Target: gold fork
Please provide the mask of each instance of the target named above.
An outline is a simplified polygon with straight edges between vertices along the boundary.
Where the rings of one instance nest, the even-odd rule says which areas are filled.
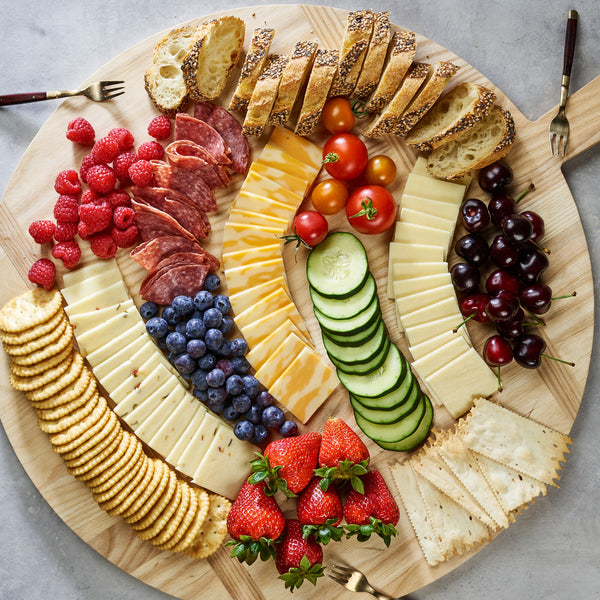
[[[552,154],[555,155],[555,141],[556,145],[557,155],[561,156],[561,140],[562,142],[562,156],[565,156],[567,143],[569,135],[569,123],[565,113],[565,109],[568,97],[571,72],[576,37],[578,14],[576,10],[569,10],[565,38],[564,56],[563,63],[563,71],[561,83],[561,95],[558,113],[551,122],[549,128],[550,142]]]
[[[0,106],[34,102],[38,101],[70,97],[83,95],[89,99],[97,102],[101,102],[112,99],[124,93],[124,87],[118,87],[125,81],[99,81],[93,83],[85,88],[77,90],[71,90],[55,91],[35,93],[21,93],[4,95],[0,95]]]
[[[411,600],[410,596],[404,596],[396,598],[386,595],[372,587],[363,573],[353,568],[337,564],[328,567],[326,574],[332,579],[346,588],[351,591],[369,593],[379,600]]]

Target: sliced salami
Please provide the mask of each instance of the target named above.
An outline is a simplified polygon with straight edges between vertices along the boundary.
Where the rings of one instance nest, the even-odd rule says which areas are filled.
[[[247,139],[242,133],[242,127],[231,113],[221,107],[208,102],[198,102],[194,108],[194,117],[205,122],[219,133],[230,150],[232,163],[231,168],[236,172],[241,174],[245,173],[248,167],[250,153]]]
[[[176,267],[188,265],[201,265],[206,264],[211,272],[213,270],[207,259],[202,255],[191,252],[177,252],[163,259],[145,278],[140,287],[140,293],[143,295],[146,291],[152,287],[153,283],[167,271]]]
[[[175,219],[170,215],[161,210],[157,209],[152,206],[140,203],[132,199],[132,205],[136,213],[136,223],[143,241],[151,240],[157,237],[168,236],[181,236],[193,241],[196,239],[193,234],[186,229]]]
[[[168,145],[164,150],[170,164],[176,167],[193,171],[203,179],[211,189],[217,189],[224,188],[231,182],[231,178],[228,173],[226,168],[222,165],[215,164],[211,156],[205,149],[194,142],[187,140],[177,140]]]
[[[208,264],[188,264],[174,267],[166,271],[151,284],[150,288],[141,296],[147,301],[151,301],[161,305],[167,305],[171,304],[174,298],[179,295],[184,295],[195,296],[203,287],[204,281],[209,271]]]
[[[230,165],[232,161],[229,156],[230,152],[229,148],[218,131],[205,122],[186,113],[177,113],[175,120],[175,140],[183,139],[192,141],[206,149],[215,159],[218,164],[226,165]]]

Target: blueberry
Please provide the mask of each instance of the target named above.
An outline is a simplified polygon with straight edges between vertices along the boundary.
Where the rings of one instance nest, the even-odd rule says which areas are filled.
[[[189,339],[201,339],[205,337],[206,331],[206,327],[202,319],[194,317],[192,317],[185,323],[185,327],[186,335]]]
[[[226,420],[231,421],[237,421],[240,417],[241,416],[239,412],[234,409],[232,405],[229,405],[224,408],[223,412],[223,416]]]
[[[193,358],[201,358],[206,352],[206,345],[203,340],[197,339],[192,339],[187,342],[186,350],[189,355]]]
[[[222,315],[226,315],[230,313],[231,309],[231,304],[229,298],[223,294],[219,294],[214,297],[213,302],[214,307],[218,309],[222,314]]]
[[[166,339],[166,343],[167,349],[171,352],[178,354],[185,353],[187,344],[187,339],[180,333],[176,332],[172,332],[167,335]]]
[[[175,313],[175,312],[171,306],[167,306],[162,310],[161,317],[166,321],[169,326],[173,327],[181,321],[181,316]]]
[[[250,421],[246,420],[241,420],[235,425],[234,432],[237,438],[243,441],[249,441],[254,439],[255,433],[255,427]]]
[[[201,369],[208,371],[212,369],[216,366],[217,360],[214,354],[210,353],[206,353],[204,356],[199,359],[198,364]]]
[[[250,370],[251,367],[250,364],[245,357],[238,357],[234,356],[232,360],[233,367],[236,372],[243,375],[247,374]]]
[[[167,322],[164,318],[158,317],[153,317],[147,321],[146,325],[146,329],[149,335],[154,338],[161,338],[167,335],[168,331],[168,326]]]
[[[234,338],[231,342],[231,353],[235,356],[244,356],[248,351],[248,344],[244,338]]]
[[[194,371],[191,375],[191,382],[195,389],[202,390],[207,390],[209,386],[206,379],[207,374],[206,370],[200,368]]]
[[[193,312],[194,308],[194,302],[192,298],[186,295],[179,295],[174,298],[171,305],[175,313],[183,317]]]
[[[218,354],[223,357],[227,357],[226,358],[231,356],[231,342],[228,338],[224,338],[222,343],[219,349],[218,350]]]
[[[262,444],[268,437],[268,429],[263,425],[259,424],[254,427],[254,435],[251,441],[255,444],[258,445]]]
[[[220,387],[224,385],[226,380],[224,372],[221,369],[215,368],[208,372],[206,376],[206,380],[209,386],[215,388]]]
[[[214,328],[212,328],[207,330],[205,337],[205,342],[207,347],[210,351],[214,352],[218,351],[221,347],[224,341],[224,337],[221,331]]]
[[[222,322],[219,328],[224,335],[228,335],[233,330],[234,326],[234,319],[230,316],[227,315],[223,316]]]
[[[282,424],[280,428],[280,432],[283,437],[293,437],[298,435],[298,427],[296,423],[290,420],[285,420]]]
[[[186,375],[192,374],[196,370],[197,366],[196,361],[186,353],[183,353],[178,355],[175,359],[173,364],[181,374]]]
[[[250,398],[254,398],[258,396],[259,390],[259,382],[254,376],[250,375],[244,375],[242,379],[244,387],[244,391]]]
[[[262,421],[265,426],[271,428],[275,429],[279,429],[285,419],[283,411],[279,408],[275,406],[269,406],[264,409],[262,416]]]
[[[161,350],[165,350],[167,349],[166,342],[166,336],[164,337],[162,337],[155,339],[155,341],[157,345]]]
[[[234,374],[234,370],[233,368],[232,361],[227,359],[222,359],[218,361],[216,366],[222,370],[225,374],[227,378],[228,378]]]
[[[274,402],[274,398],[267,390],[263,390],[259,392],[259,393],[255,401],[257,405],[264,409],[265,408],[272,405]]]
[[[261,423],[262,412],[262,408],[255,404],[253,404],[250,409],[250,410],[245,413],[244,418],[248,420],[254,424],[258,424]]]
[[[181,321],[176,324],[174,328],[176,332],[184,336],[185,336],[187,340],[188,338],[186,331],[186,323],[185,321]]]
[[[200,290],[196,295],[194,299],[194,303],[195,307],[199,310],[204,311],[213,306],[213,297],[210,292],[205,290]]]
[[[208,308],[204,313],[203,320],[205,325],[207,329],[212,328],[217,328],[221,326],[223,316],[221,312],[216,308]]]
[[[140,314],[144,320],[147,320],[154,317],[158,315],[158,305],[153,302],[146,302],[141,305],[139,310]]]
[[[208,395],[207,390],[198,388],[199,387],[195,387],[193,390],[193,395],[199,400],[203,403],[207,403],[208,399]]]
[[[224,410],[227,394],[224,388],[210,388],[207,390],[208,398],[207,405],[214,413],[220,414]]]
[[[226,383],[226,389],[229,394],[234,395],[240,394],[243,391],[244,387],[242,379],[239,374],[234,374],[227,378]]]
[[[221,281],[218,275],[212,273],[207,275],[204,282],[204,289],[212,292],[216,290],[220,287]]]
[[[252,404],[251,399],[244,393],[233,396],[231,401],[232,405],[237,411],[241,413],[245,413],[249,411]]]

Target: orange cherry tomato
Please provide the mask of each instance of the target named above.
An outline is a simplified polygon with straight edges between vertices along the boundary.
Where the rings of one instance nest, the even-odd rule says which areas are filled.
[[[396,166],[393,160],[388,155],[376,155],[369,159],[363,175],[367,183],[371,185],[380,185],[387,188],[394,180],[396,176]]]
[[[350,131],[353,127],[355,123],[355,117],[350,102],[345,98],[339,97],[335,97],[328,100],[324,105],[321,117],[324,126],[331,134],[340,133],[344,133]]]
[[[326,215],[332,215],[337,213],[344,209],[350,192],[342,181],[334,179],[329,179],[323,181],[316,185],[311,194],[312,203],[315,209],[319,212]]]

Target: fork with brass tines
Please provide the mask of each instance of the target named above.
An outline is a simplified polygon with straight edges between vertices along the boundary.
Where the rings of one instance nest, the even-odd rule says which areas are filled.
[[[555,143],[556,145],[556,155],[561,156],[561,141],[562,143],[562,156],[565,156],[569,132],[569,124],[565,112],[566,103],[567,103],[576,36],[578,18],[578,14],[576,10],[569,10],[565,39],[563,66],[563,71],[561,83],[561,95],[558,113],[551,122],[549,128],[550,142],[552,154],[555,155]]]
[[[332,579],[349,590],[355,592],[362,592],[370,594],[379,600],[411,600],[410,596],[402,596],[398,598],[394,598],[380,592],[371,586],[363,573],[353,568],[337,564],[328,567],[326,574]]]
[[[55,91],[35,93],[20,93],[16,94],[0,95],[0,106],[26,103],[39,101],[77,96],[84,96],[93,101],[97,102],[101,102],[112,99],[124,93],[123,81],[99,81],[91,84],[85,88],[76,90],[71,90]]]

